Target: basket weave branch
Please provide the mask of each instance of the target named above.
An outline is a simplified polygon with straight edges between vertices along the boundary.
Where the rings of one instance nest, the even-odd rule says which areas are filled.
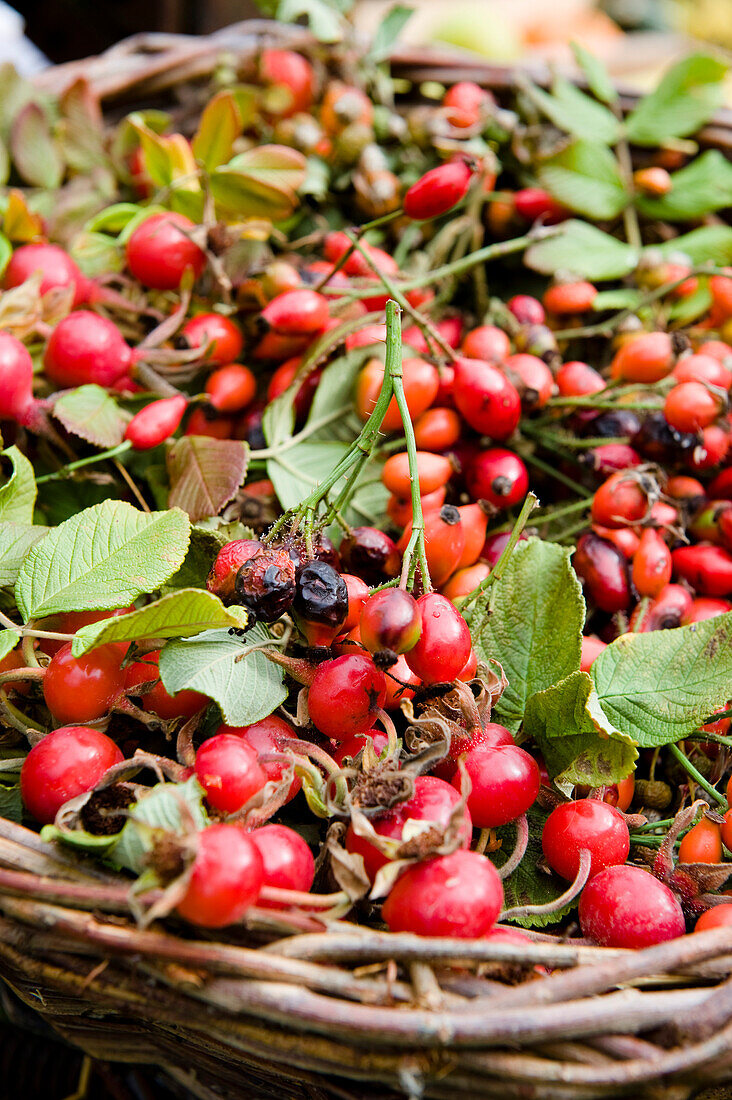
[[[251,911],[247,926],[225,942],[191,936],[190,928],[140,930],[128,902],[129,881],[69,857],[28,830],[0,818],[0,976],[64,1037],[98,1059],[159,1063],[197,1096],[364,1100],[396,1096],[558,1098],[643,1096],[683,1100],[707,1085],[732,1079],[732,931],[722,928],[636,952],[605,949],[534,933],[531,944],[432,939],[373,931],[345,922],[322,923],[316,915],[302,914],[299,926],[285,927],[272,912]],[[52,69],[36,78],[38,86],[58,94],[82,74],[108,109],[174,95],[183,86],[204,84],[223,60],[245,73],[265,43],[316,49],[307,31],[253,20],[206,38],[142,34],[119,44],[101,57]],[[514,72],[448,53],[401,50],[393,56],[394,74],[415,81],[471,78],[500,91],[515,87]],[[723,115],[699,137],[706,144],[732,150],[732,116]]]
[[[723,928],[637,952],[604,949],[538,935],[531,945],[422,938],[367,930],[340,921],[319,928],[317,918],[308,919],[313,931],[282,938],[263,912],[253,912],[239,944],[185,938],[185,933],[138,929],[129,910],[125,880],[72,862],[24,828],[2,820],[0,827],[0,975],[62,1035],[98,1059],[163,1063],[200,1096],[386,1097],[385,1087],[401,1095],[495,1097],[691,1096],[701,1084],[732,1077],[732,935]],[[520,974],[525,980],[513,985],[499,979]],[[545,977],[533,973],[537,967],[552,971]]]

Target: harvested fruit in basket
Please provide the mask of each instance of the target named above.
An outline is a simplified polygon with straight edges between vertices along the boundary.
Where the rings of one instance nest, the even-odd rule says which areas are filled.
[[[0,777],[0,804],[70,860],[100,858],[130,893],[129,916],[275,939],[287,931],[323,932],[334,919],[417,936],[492,942],[510,958],[495,981],[543,980],[527,928],[610,948],[640,948],[729,923],[732,653],[732,247],[721,153],[692,144],[721,88],[723,65],[701,54],[622,118],[600,64],[577,51],[592,92],[563,84],[517,92],[464,79],[440,90],[391,78],[372,58],[264,47],[239,84],[225,65],[174,117],[136,111],[113,128],[90,131],[100,175],[85,172],[67,97],[36,103],[58,158],[57,187],[41,187],[14,124],[0,244],[0,425],[3,443],[0,490],[0,737],[7,767]],[[487,960],[439,954],[458,998]],[[427,1002],[434,993],[416,953],[411,979]],[[401,1007],[406,967],[388,986]]]

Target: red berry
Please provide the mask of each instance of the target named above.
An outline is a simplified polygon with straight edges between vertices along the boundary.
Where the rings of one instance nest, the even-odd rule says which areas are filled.
[[[116,645],[104,645],[78,658],[72,656],[70,642],[62,646],[49,663],[43,679],[43,690],[46,704],[57,722],[64,724],[93,721],[106,715],[109,707],[122,690],[125,680],[125,672],[120,666],[125,650]]]
[[[231,363],[239,358],[243,347],[243,337],[240,329],[233,321],[219,313],[209,312],[198,314],[186,322],[181,329],[181,334],[190,348],[206,348],[206,362],[220,366]]]
[[[369,586],[359,577],[352,574],[342,573],[341,577],[346,585],[348,598],[348,610],[346,618],[341,628],[343,634],[347,633],[359,623],[362,607],[370,595]]]
[[[547,192],[539,188],[523,188],[514,193],[514,203],[517,214],[532,222],[540,219],[546,224],[555,224],[564,220],[568,217],[568,211]]]
[[[427,220],[441,216],[450,210],[466,196],[474,173],[463,159],[441,165],[428,171],[407,190],[404,199],[404,211],[407,216],[416,220]]]
[[[567,361],[559,369],[555,378],[560,395],[569,397],[580,396],[588,396],[600,392],[605,389],[605,382],[601,375],[591,366],[581,361]]]
[[[197,850],[185,895],[176,907],[178,914],[192,923],[203,927],[220,928],[239,921],[258,898],[264,879],[263,862],[259,851],[251,836],[237,825],[214,824],[201,831],[197,837]]]
[[[641,333],[642,334],[623,344],[614,357],[611,369],[612,377],[630,382],[649,383],[657,382],[664,378],[673,370],[675,355],[671,334],[664,332]]]
[[[209,573],[206,584],[207,589],[226,601],[233,601],[235,594],[235,581],[239,568],[262,548],[262,543],[253,539],[239,539],[225,544],[219,551]]]
[[[544,308],[539,300],[529,295],[520,294],[512,297],[505,304],[520,324],[541,325],[545,323],[545,313]]]
[[[133,350],[125,341],[116,325],[111,320],[83,309],[70,314],[56,325],[48,341],[44,354],[44,370],[48,379],[60,388],[68,388],[91,383],[104,387],[110,387],[129,374],[135,355]]]
[[[507,358],[503,365],[503,369],[519,391],[524,409],[528,411],[544,407],[553,394],[554,388],[554,378],[549,368],[543,360],[534,355],[523,353],[518,353]]]
[[[584,312],[592,308],[592,304],[598,292],[595,286],[585,280],[571,283],[560,283],[548,288],[543,297],[543,305],[548,312],[558,315],[570,315]]]
[[[702,932],[713,928],[726,927],[732,925],[732,898],[730,903],[724,903],[719,905],[715,905],[708,909],[700,916],[695,925],[694,932]]]
[[[250,404],[256,395],[256,377],[247,367],[237,363],[229,363],[212,372],[206,381],[205,390],[213,407],[219,412],[225,413],[240,412]]]
[[[479,453],[469,467],[466,478],[468,489],[472,497],[477,500],[486,500],[497,509],[511,508],[525,498],[529,487],[528,473],[525,465],[519,456],[512,452],[501,448],[493,448]]]
[[[202,787],[206,790],[207,800],[214,809],[225,814],[235,813],[248,803],[265,785],[267,778],[259,763],[255,749],[240,737],[223,733],[215,735],[202,743],[196,754],[195,763],[195,774]]]
[[[360,618],[360,630],[362,643],[373,653],[389,649],[396,654],[404,653],[413,648],[419,638],[421,631],[421,615],[418,603],[411,594],[399,588],[385,589],[370,596],[363,606]]]
[[[715,357],[698,353],[682,357],[677,363],[672,372],[672,376],[678,383],[687,382],[699,382],[725,389],[729,389],[732,384],[732,370],[725,366],[723,361]]]
[[[124,438],[132,444],[134,450],[148,450],[158,446],[168,440],[179,426],[187,407],[187,398],[181,395],[161,399],[152,402],[133,416],[126,429]]]
[[[684,625],[694,622],[698,622],[724,614],[732,610],[732,604],[729,600],[703,597],[692,600],[687,592],[688,602],[681,621]],[[676,588],[681,586],[668,586]]]
[[[349,535],[342,540],[339,550],[343,565],[352,573],[363,579],[368,584],[377,585],[398,575],[401,565],[401,555],[393,540],[377,528],[371,527],[358,527],[352,529]]]
[[[53,822],[60,807],[70,799],[93,789],[101,780],[108,769],[123,760],[123,755],[115,743],[100,731],[84,726],[74,725],[53,730],[33,747],[24,761],[20,775],[21,796],[29,813],[42,824]]]
[[[329,312],[329,302],[326,297],[310,289],[296,289],[281,294],[271,300],[261,313],[261,317],[275,333],[287,336],[294,335],[310,335],[323,328],[328,320]]]
[[[29,353],[23,344],[10,333],[0,331],[0,420],[8,419],[24,423],[33,405],[33,362]]]
[[[448,753],[433,769],[432,773],[450,783],[458,772],[458,760],[460,756],[479,748],[491,748],[515,745],[514,738],[507,728],[497,723],[488,722],[482,729],[471,729],[461,736],[452,736]]]
[[[420,495],[429,494],[447,483],[453,472],[449,459],[426,451],[417,451],[417,477]],[[381,479],[386,488],[399,497],[405,498],[410,496],[412,480],[408,453],[400,452],[389,457],[382,468]]]
[[[690,829],[683,837],[679,846],[677,859],[679,863],[721,863],[723,858],[722,844],[723,834],[719,824],[703,817],[699,822]]]
[[[488,106],[493,102],[491,94],[472,81],[459,81],[447,90],[442,101],[443,107],[447,109],[446,116],[450,124],[458,128],[466,128],[473,127],[482,120]]]
[[[451,854],[409,867],[394,885],[382,908],[382,916],[391,932],[406,932],[426,936],[448,936],[475,940],[485,935],[499,916],[503,902],[503,887],[497,871],[486,857],[476,852],[459,850]]]
[[[696,432],[712,424],[723,410],[722,398],[715,394],[703,383],[691,381],[678,384],[667,394],[663,409],[664,415],[670,426],[680,432]]]
[[[260,63],[260,77],[264,83],[285,86],[290,93],[291,101],[285,109],[278,109],[276,113],[282,117],[286,118],[298,113],[307,111],[313,101],[315,80],[313,68],[308,60],[294,51],[282,49],[264,49],[262,53]]]
[[[308,693],[308,707],[311,720],[320,731],[336,741],[344,740],[359,732],[364,732],[372,727],[376,710],[384,706],[386,695],[386,685],[383,673],[375,666],[371,657],[364,654],[352,654],[322,663],[318,668]]]
[[[156,681],[153,687],[140,697],[142,708],[165,720],[191,717],[210,702],[206,696],[194,690],[184,689],[171,696],[159,678],[159,665],[160,649],[146,653],[140,660],[128,666],[125,675],[125,686],[131,695],[135,695],[134,687],[139,684]]]
[[[681,905],[669,888],[644,869],[631,866],[611,866],[599,873],[586,885],[579,902],[579,917],[583,935],[602,946],[624,948],[641,948],[679,937],[685,933],[685,922]]]
[[[586,592],[597,607],[604,611],[611,612],[627,610],[631,601],[630,586],[627,563],[623,554],[610,542],[592,533],[587,533],[580,536],[573,559],[573,566],[584,585]]]
[[[468,358],[481,360],[494,364],[503,363],[510,354],[511,346],[508,336],[502,329],[492,325],[482,325],[466,334],[463,340],[461,348],[462,355]]]
[[[625,527],[638,523],[645,518],[649,505],[648,496],[641,482],[635,477],[624,471],[620,471],[607,478],[596,492],[593,499],[591,512],[593,522],[611,529]]]
[[[591,667],[595,660],[606,647],[607,649],[607,644],[594,635],[582,636],[581,643],[581,655],[580,670],[584,672],[589,672]]]
[[[672,570],[672,559],[671,552],[658,531],[652,528],[646,528],[641,536],[640,543],[632,561],[632,580],[640,596],[645,597],[656,597],[671,580]]]
[[[201,275],[206,265],[206,253],[190,239],[190,231],[196,227],[188,217],[178,213],[163,212],[154,214],[144,220],[132,233],[126,243],[126,259],[128,267],[133,276],[146,287],[162,290],[178,290],[186,270],[191,269],[196,279]]]
[[[433,583],[439,586],[443,584],[458,567],[465,548],[465,533],[463,529],[459,510],[451,505],[444,505],[437,511],[430,510],[424,517],[425,526],[424,533],[425,550],[427,562]],[[399,550],[404,553],[412,535],[412,525],[410,521],[398,543]]]
[[[333,758],[340,767],[344,767],[346,760],[355,761],[356,757],[364,750],[368,741],[372,742],[376,756],[380,757],[388,745],[388,735],[382,730],[375,728],[363,733],[355,735],[347,740],[339,743],[332,751]]]
[[[43,242],[23,244],[15,250],[5,270],[3,277],[3,288],[9,289],[19,286],[37,272],[42,275],[39,289],[42,296],[53,290],[73,287],[74,295],[71,304],[73,309],[89,301],[93,284],[84,276],[71,256],[60,246]]]
[[[417,644],[404,656],[411,670],[425,683],[429,684],[452,681],[459,675],[470,656],[472,643],[467,624],[453,604],[442,595],[434,592],[422,596],[417,600],[422,618],[422,632]]]
[[[481,360],[465,358],[458,358],[455,362],[455,377],[453,390],[456,406],[470,426],[479,432],[497,440],[503,440],[509,437],[518,425],[521,413],[521,401],[515,386],[494,366]]]
[[[446,782],[434,776],[420,776],[415,779],[413,794],[409,799],[398,804],[385,813],[370,819],[374,829],[380,836],[408,841],[412,835],[408,827],[408,822],[429,822],[444,830],[449,823],[451,815],[460,798],[459,794]],[[350,824],[346,833],[345,844],[348,852],[362,855],[367,876],[373,881],[379,870],[389,862],[387,856],[381,853],[370,841],[356,833]],[[467,812],[464,828],[461,833],[461,847],[469,848],[472,836],[472,823]]]
[[[238,737],[254,750],[259,758],[269,755],[286,753],[285,742],[298,738],[296,732],[286,721],[275,714],[271,714],[267,717],[249,725],[238,727],[219,725],[215,734],[226,734]],[[260,760],[260,765],[267,781],[280,783],[288,767],[287,761],[268,760]],[[287,797],[288,802],[301,790],[301,780],[296,774],[292,780]]]
[[[474,824],[481,828],[491,828],[506,824],[524,814],[536,799],[541,783],[539,768],[533,757],[516,745],[490,745],[480,744],[465,755],[464,763],[472,784],[468,805]],[[458,771],[452,779],[453,786],[460,789],[461,777]]]
[[[602,800],[590,798],[558,805],[546,820],[542,834],[542,845],[545,857],[552,869],[562,877],[570,881],[574,880],[579,870],[581,850],[586,849],[591,855],[590,872],[591,877],[608,867],[625,863],[629,852],[630,840],[628,827],[620,812]]]
[[[237,602],[248,609],[252,616],[262,622],[273,622],[292,607],[296,592],[295,565],[285,548],[265,546],[241,565],[235,579],[235,590]]]
[[[673,564],[675,573],[694,587],[702,596],[723,597],[732,594],[732,555],[723,548],[707,544],[699,544],[692,546],[684,546],[672,551]]]
[[[263,885],[280,889],[308,892],[312,887],[315,871],[314,858],[308,845],[296,831],[280,824],[267,824],[249,834],[260,853],[263,865]],[[265,907],[278,908],[282,906],[264,901]]]
[[[511,536],[511,532],[503,532],[495,534],[489,534],[486,539],[482,550],[480,556],[491,568],[496,564],[509,541]],[[518,541],[527,541],[527,536],[522,534]]]

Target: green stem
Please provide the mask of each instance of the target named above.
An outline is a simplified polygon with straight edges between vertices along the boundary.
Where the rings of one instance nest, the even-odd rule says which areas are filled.
[[[72,471],[103,461],[115,458],[126,453],[132,448],[132,444],[127,440],[115,447],[75,461],[68,464],[57,471],[36,478],[36,485],[67,477]]]
[[[389,356],[390,336],[393,340],[395,357],[398,356],[398,366],[395,362],[393,373],[393,382],[394,394],[401,417],[403,426],[409,463],[411,500],[412,506],[412,532],[404,554],[400,585],[409,589],[413,588],[417,564],[419,566],[423,591],[430,592],[432,588],[426,554],[424,536],[424,523],[419,484],[417,449],[413,426],[404,391],[401,356],[401,334],[398,307],[396,303],[389,299],[386,306],[387,328],[387,362]]]
[[[640,833],[651,832],[659,829],[660,828],[668,829],[674,823],[674,819],[665,819],[653,822],[648,822],[645,824],[635,828],[635,833]]]
[[[724,796],[713,786],[708,781],[691,762],[677,744],[671,743],[669,749],[673,755],[696,783],[719,804],[727,808],[727,802]]]
[[[556,408],[564,408],[617,409],[619,406],[618,402],[607,401],[590,397],[558,397],[550,399],[547,403],[547,407]],[[633,411],[640,411],[657,410],[662,407],[662,401],[647,402],[622,403],[622,409]]]
[[[526,525],[530,515],[537,503],[537,498],[533,492],[529,492],[511,532],[510,537],[491,572],[466,599],[461,608],[461,612],[470,626],[482,604],[482,598],[487,591],[496,581],[500,580],[510,557]],[[466,615],[466,608],[474,604],[471,611]]]
[[[332,267],[314,287],[314,291],[321,291],[327,284],[347,263],[356,248],[356,244],[352,241],[350,246]],[[361,239],[370,230],[389,223],[402,215],[404,211],[400,208],[397,210],[366,223],[354,230],[357,240]]]
[[[466,256],[441,266],[421,276],[398,285],[397,289],[403,293],[429,285],[450,276],[463,274],[479,264],[486,263],[523,250],[540,240],[556,235],[561,232],[560,227],[542,227],[541,229],[511,240],[488,245]],[[373,286],[350,290],[349,296],[355,298],[364,298],[373,297]],[[334,290],[324,287],[323,292],[343,295],[343,290]]]

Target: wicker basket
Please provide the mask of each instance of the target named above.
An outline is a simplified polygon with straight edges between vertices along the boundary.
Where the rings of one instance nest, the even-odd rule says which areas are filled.
[[[0,976],[65,1038],[99,1060],[159,1063],[196,1096],[362,1100],[400,1096],[532,1098],[642,1096],[682,1100],[719,1081],[732,1080],[732,931],[719,929],[636,952],[604,949],[533,933],[531,945],[422,938],[376,932],[354,924],[303,917],[300,934],[282,935],[269,913],[253,911],[246,929],[226,942],[192,937],[190,931],[139,930],[128,907],[128,882],[43,843],[36,834],[0,818]],[[82,73],[109,111],[152,100],[174,101],[181,86],[202,85],[223,57],[245,73],[265,41],[309,49],[315,45],[305,30],[249,21],[206,38],[164,35],[136,35],[96,59],[52,68],[37,79],[39,86],[58,93]],[[394,74],[414,80],[471,78],[499,91],[516,87],[512,71],[442,51],[398,51],[393,58]],[[732,148],[732,114],[707,127],[700,140],[726,150]]]

